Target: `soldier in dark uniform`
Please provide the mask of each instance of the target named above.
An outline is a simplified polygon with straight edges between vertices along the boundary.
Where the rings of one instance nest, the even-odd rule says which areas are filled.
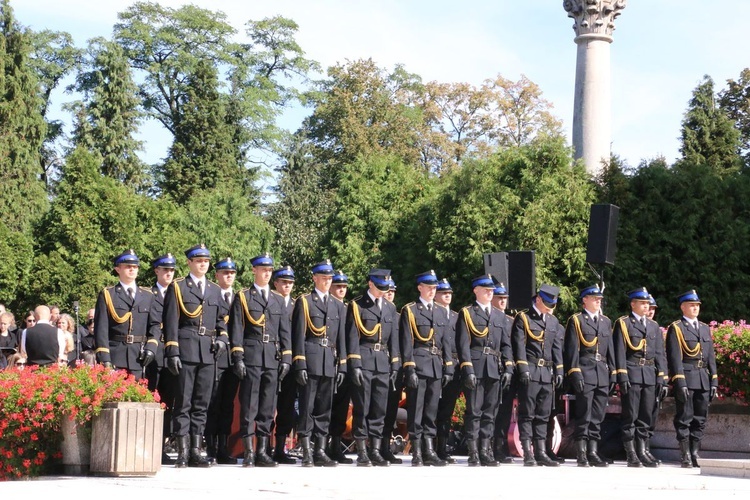
[[[597,284],[581,289],[580,296],[584,310],[571,316],[568,321],[565,334],[563,358],[565,371],[576,396],[575,405],[575,429],[574,436],[577,446],[577,459],[579,467],[607,467],[608,463],[598,455],[598,444],[601,438],[601,424],[604,418],[609,395],[614,389],[616,370],[614,347],[612,335],[612,327],[610,319],[602,314],[601,305],[603,295]]]
[[[323,261],[312,267],[314,287],[313,292],[298,296],[292,318],[292,334],[293,364],[296,379],[300,388],[298,432],[303,450],[302,465],[307,467],[314,466],[336,466],[337,462],[326,456],[326,447],[334,389],[334,385],[345,377],[345,372],[339,364],[339,354],[346,350],[345,326],[346,310],[343,302],[330,296],[329,292],[334,271],[330,261]],[[314,438],[315,448],[313,453],[310,437]]]
[[[97,359],[102,364],[118,369],[125,369],[139,380],[143,374],[143,368],[156,359],[161,333],[159,329],[159,317],[153,306],[154,298],[150,289],[137,286],[135,282],[139,269],[140,262],[134,251],[130,250],[114,258],[114,271],[119,277],[120,281],[116,285],[105,288],[99,293],[95,309],[95,323],[94,327]]]
[[[500,385],[509,383],[513,372],[513,364],[504,365],[503,360],[512,360],[512,352],[508,334],[505,330],[508,326],[503,312],[494,309],[491,304],[496,283],[491,275],[487,274],[473,279],[472,286],[476,301],[460,310],[456,326],[456,337],[461,365],[467,367],[467,372],[471,373],[466,394],[465,430],[469,452],[468,462],[469,466],[497,466],[491,443],[498,408]]]
[[[277,397],[277,408],[274,432],[275,444],[272,459],[280,464],[295,464],[296,460],[286,452],[286,441],[288,436],[294,429],[296,420],[295,403],[298,391],[297,383],[294,377],[286,376],[280,384],[281,389]],[[272,276],[274,288],[284,299],[286,311],[291,321],[295,300],[291,295],[294,286],[295,276],[293,269],[287,265],[275,270]]]
[[[389,385],[395,385],[400,364],[399,345],[396,321],[396,307],[382,297],[389,288],[390,270],[378,269],[371,269],[368,278],[368,289],[361,295],[351,301],[348,307],[346,324],[348,371],[355,386],[352,394],[353,404],[353,433],[357,446],[358,456],[356,461],[358,466],[388,466],[389,462],[380,455]],[[367,443],[368,435],[372,443],[368,454]]]
[[[273,260],[267,253],[252,259],[254,285],[241,291],[234,300],[229,322],[232,348],[233,370],[240,380],[240,430],[245,448],[243,466],[274,467],[278,465],[267,452],[275,409],[278,386],[290,371],[292,350],[291,346],[290,321],[284,298],[268,286],[273,272]],[[253,452],[253,438],[257,434],[256,448]]]
[[[351,399],[352,383],[350,377],[344,377],[337,386],[334,392],[331,413],[331,418],[329,428],[330,441],[327,455],[340,464],[352,464],[353,460],[345,455],[341,440],[345,430]],[[345,297],[348,290],[348,277],[342,270],[334,270],[330,294],[343,302],[345,307],[349,307]],[[339,352],[338,362],[342,370],[346,369],[347,361],[345,353]]]
[[[436,418],[441,389],[452,380],[454,368],[448,334],[449,322],[448,314],[444,307],[434,308],[434,297],[437,291],[438,279],[433,270],[417,275],[416,280],[420,296],[418,301],[407,304],[402,309],[400,317],[399,335],[407,397],[407,427],[411,444],[412,466],[430,465],[435,466],[446,466],[446,462],[438,457],[434,449],[434,439],[437,433]]]
[[[204,435],[206,442],[206,453],[208,458],[220,464],[236,464],[237,460],[229,454],[227,447],[227,440],[231,431],[234,414],[234,402],[239,386],[239,380],[230,367],[230,353],[228,349],[225,354],[216,360],[216,371],[214,377],[214,385],[208,411],[208,416]],[[219,286],[222,299],[222,312],[225,322],[228,322],[231,305],[235,294],[233,289],[233,285],[237,274],[236,263],[230,258],[226,258],[217,262],[214,268],[216,281]]]
[[[524,455],[523,461],[525,466],[543,465],[548,466],[558,466],[558,462],[552,460],[545,452],[547,431],[555,389],[561,389],[563,381],[563,370],[562,347],[564,333],[558,321],[553,315],[558,300],[559,288],[544,283],[533,298],[532,307],[527,311],[518,312],[514,320],[512,330],[512,344],[519,385],[518,427]],[[532,454],[531,445],[532,436],[534,441],[534,450]]]
[[[659,464],[653,461],[646,452],[656,399],[665,388],[664,379],[666,371],[666,363],[663,338],[658,325],[647,317],[649,306],[649,295],[647,289],[643,287],[627,292],[630,299],[631,314],[617,319],[614,329],[614,338],[617,379],[622,396],[622,437],[629,467],[655,467]]]
[[[165,295],[162,321],[165,340],[166,367],[178,378],[174,407],[173,430],[176,437],[178,452],[175,467],[210,467],[211,462],[201,455],[201,444],[213,387],[216,360],[225,354],[228,340],[219,286],[205,278],[210,262],[210,252],[203,243],[190,248],[185,253],[189,270],[188,276],[176,279],[170,284]]]
[[[438,281],[434,304],[445,309],[449,319],[443,346],[451,352],[451,357],[454,367],[454,375],[451,381],[443,387],[436,416],[437,440],[436,452],[439,458],[451,465],[457,461],[448,453],[448,438],[450,434],[453,414],[456,402],[462,390],[462,379],[460,375],[460,370],[455,371],[459,365],[458,352],[456,344],[456,326],[458,313],[449,308],[454,294],[448,279],[444,278]]]
[[[501,385],[499,393],[499,402],[494,434],[494,458],[500,463],[513,463],[508,446],[508,431],[510,426],[514,400],[517,395],[518,386],[517,379],[511,372],[505,370],[505,367],[516,367],[510,349],[510,357],[501,359],[503,367],[503,376],[501,376]],[[511,346],[510,336],[513,321],[505,314],[509,295],[504,283],[500,283],[493,291],[492,305],[497,311],[505,325],[502,332],[507,336],[506,343]]]
[[[655,400],[652,413],[651,424],[649,428],[648,439],[645,443],[645,453],[651,461],[660,466],[661,461],[650,452],[650,440],[654,435],[661,403],[668,396],[668,386],[669,380],[668,369],[664,371],[663,382],[661,386],[661,390],[657,391],[657,396]],[[654,318],[658,306],[656,301],[653,296],[649,293],[649,307],[645,317],[656,322]],[[665,334],[662,333],[662,342],[664,346],[662,367],[667,368]]]
[[[700,443],[704,433],[710,403],[717,394],[718,383],[717,368],[713,342],[708,325],[698,320],[701,302],[694,289],[682,294],[678,298],[683,315],[682,319],[674,322],[668,326],[666,348],[669,374],[676,400],[676,413],[674,419],[674,424],[681,455],[681,464],[682,468],[699,467],[699,458]]]
[[[403,396],[404,386],[403,365],[400,366],[394,383],[389,386],[383,435],[380,452],[382,457],[390,463],[395,465],[402,464],[402,459],[395,456],[391,447],[391,443],[396,425],[399,407]],[[397,288],[395,282],[392,278],[389,282],[389,289],[383,296],[385,300],[395,304],[395,295]],[[399,335],[400,313],[396,312],[396,334]]]
[[[168,440],[172,437],[172,424],[174,401],[177,382],[177,378],[164,366],[164,336],[161,322],[163,314],[164,299],[169,285],[174,278],[176,259],[170,252],[152,260],[151,265],[157,279],[156,283],[151,289],[154,296],[153,309],[160,322],[160,340],[155,361],[146,367],[146,377],[148,378],[149,390],[158,390],[162,402],[165,406],[165,411],[163,419],[163,437]],[[174,464],[174,460],[169,457],[163,449],[162,464]]]

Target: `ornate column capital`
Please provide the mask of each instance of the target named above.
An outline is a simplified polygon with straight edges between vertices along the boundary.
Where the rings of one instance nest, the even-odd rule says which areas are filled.
[[[575,22],[573,28],[576,33],[576,41],[579,38],[592,38],[612,42],[612,35],[615,28],[614,21],[626,6],[627,0],[563,0],[563,7],[568,13],[568,17],[572,18]]]

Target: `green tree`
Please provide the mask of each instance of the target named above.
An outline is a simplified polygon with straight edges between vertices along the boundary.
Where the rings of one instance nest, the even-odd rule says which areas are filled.
[[[84,100],[75,102],[69,107],[75,114],[77,118],[72,140],[74,146],[82,146],[102,156],[101,173],[143,192],[147,186],[146,167],[137,155],[138,151],[142,150],[143,144],[134,137],[138,130],[142,115],[139,109],[140,100],[137,94],[137,87],[133,79],[128,61],[119,45],[101,38],[89,40],[89,45],[87,65],[89,70],[78,75],[75,90],[84,94]]]
[[[0,211],[3,215],[3,221],[10,230],[28,232],[32,224],[47,208],[46,187],[42,175],[40,151],[46,134],[46,124],[42,115],[43,104],[41,100],[37,76],[29,64],[31,49],[30,35],[18,25],[8,0],[0,2],[0,181],[4,194],[0,199]]]
[[[741,160],[738,154],[740,143],[740,135],[733,122],[718,104],[714,90],[714,82],[709,76],[705,76],[703,80],[695,89],[682,123],[680,151],[684,160],[691,164],[704,164],[710,166],[714,172],[720,175],[735,173],[741,167]]]
[[[731,120],[734,120],[736,126],[740,133],[740,153],[744,160],[745,166],[750,165],[750,68],[744,68],[737,80],[729,79],[727,82],[727,88],[719,92],[719,104]]]

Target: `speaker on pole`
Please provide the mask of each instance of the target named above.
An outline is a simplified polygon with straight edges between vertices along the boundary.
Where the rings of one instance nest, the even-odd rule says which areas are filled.
[[[484,268],[485,274],[491,274],[498,281],[508,286],[508,252],[499,252],[497,253],[488,253],[484,254]]]
[[[527,309],[530,305],[531,298],[536,292],[535,259],[535,255],[534,251],[512,251],[508,253],[508,290],[509,294],[508,305],[508,309]]]
[[[587,262],[593,264],[605,264],[614,265],[616,252],[616,242],[619,214],[619,207],[609,204],[595,204],[591,206],[590,213],[586,260]]]

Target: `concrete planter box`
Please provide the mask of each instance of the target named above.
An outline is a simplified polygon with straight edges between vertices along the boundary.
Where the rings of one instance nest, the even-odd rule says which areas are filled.
[[[151,476],[157,473],[161,467],[163,411],[159,403],[107,403],[99,416],[93,419],[91,446],[90,472],[95,475],[118,476]]]
[[[72,418],[64,416],[61,423],[61,431],[63,438],[61,445],[63,473],[67,475],[87,475],[89,471],[91,446],[91,428],[90,421],[82,425]]]

